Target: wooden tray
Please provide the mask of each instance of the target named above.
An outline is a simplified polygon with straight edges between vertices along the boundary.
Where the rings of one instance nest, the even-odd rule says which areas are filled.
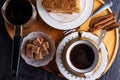
[[[28,33],[37,31],[41,31],[51,36],[54,41],[55,41],[56,49],[58,45],[61,40],[65,37],[63,33],[63,31],[55,29],[46,24],[39,16],[38,14],[38,18],[36,22],[28,28],[27,29],[23,29],[23,37],[25,37]],[[106,33],[108,34],[106,35],[104,41],[106,46],[108,50],[109,56],[109,60],[108,65],[105,71],[106,72],[111,66],[116,56],[118,48],[118,44],[119,38],[118,29],[115,29]],[[79,30],[83,30],[87,31],[89,28],[89,24],[90,20],[91,20],[99,16],[100,16],[111,13],[111,11],[112,10],[108,9],[103,11],[102,12],[95,16],[89,19],[81,26],[80,26]],[[47,65],[42,68],[44,68],[48,70],[57,74],[61,74],[60,73],[55,62],[55,57],[54,55],[54,59]],[[14,33],[14,28],[10,26],[10,25],[5,22],[6,28],[11,38],[13,39]],[[93,11],[95,10],[104,4],[104,1],[100,0],[95,0],[94,6],[94,10]],[[100,30],[96,31],[93,33],[99,36],[100,34]],[[31,0],[33,4],[35,4],[35,0]]]

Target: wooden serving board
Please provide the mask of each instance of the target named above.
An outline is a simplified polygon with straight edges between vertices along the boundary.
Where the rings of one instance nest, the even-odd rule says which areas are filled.
[[[55,41],[56,49],[58,45],[61,40],[65,37],[62,30],[58,30],[51,27],[44,22],[39,16],[38,14],[37,18],[37,21],[32,25],[28,28],[24,29],[23,30],[23,37],[24,37],[31,32],[33,32],[40,31],[45,33],[51,36],[51,38]],[[106,70],[103,72],[106,72],[111,66],[116,56],[118,48],[119,38],[118,29],[114,29],[114,30],[107,32],[107,34],[104,39],[104,42],[107,48],[109,55],[108,53],[109,60]],[[110,9],[106,9],[108,10],[105,10],[93,17],[88,19],[84,24],[80,26],[79,30],[81,30],[88,31],[89,27],[89,24],[90,20],[91,20],[97,17],[108,14],[112,12]],[[61,74],[60,73],[55,62],[55,57],[54,55],[54,59],[47,65],[42,68],[44,68],[48,70],[57,74]],[[14,28],[7,23],[5,21],[6,28],[11,38],[13,39],[14,33]],[[93,11],[97,9],[104,4],[104,1],[100,0],[95,0],[94,7]],[[95,31],[94,34],[98,35],[99,37],[101,30],[97,30],[99,31]],[[35,0],[31,0],[31,1],[35,6]]]

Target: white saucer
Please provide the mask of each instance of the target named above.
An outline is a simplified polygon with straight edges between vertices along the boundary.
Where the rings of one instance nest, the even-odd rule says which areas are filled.
[[[62,52],[66,44],[67,43],[71,40],[78,37],[78,32],[73,32],[75,33],[72,33],[68,35],[62,40],[58,46],[56,53],[56,62],[59,70],[63,76],[70,80],[95,80],[100,77],[101,77],[101,76],[104,72],[104,71],[106,68],[108,61],[108,54],[105,44],[103,42],[100,44],[101,52],[101,62],[97,70],[89,72],[90,73],[86,73],[84,74],[86,78],[74,75],[74,74],[69,73],[69,71],[64,67],[61,57]],[[82,37],[88,38],[89,39],[97,43],[98,43],[99,38],[95,35],[89,32],[82,32]]]
[[[63,13],[57,13],[47,12],[45,8],[42,6],[41,1],[42,0],[38,0],[36,1],[37,7],[37,9],[40,16],[46,23],[52,27],[57,29],[64,30],[72,29],[78,27],[84,23],[90,16],[94,6],[94,0],[80,0],[80,9],[81,9],[80,13],[67,14]]]

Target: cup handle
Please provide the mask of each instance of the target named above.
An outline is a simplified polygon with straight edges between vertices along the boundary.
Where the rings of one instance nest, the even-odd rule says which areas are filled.
[[[18,72],[20,59],[20,50],[22,39],[22,35],[21,37],[22,31],[22,26],[15,26],[15,30],[14,28],[15,32],[14,38],[13,42],[12,47],[12,77],[13,77],[17,78],[18,76]]]

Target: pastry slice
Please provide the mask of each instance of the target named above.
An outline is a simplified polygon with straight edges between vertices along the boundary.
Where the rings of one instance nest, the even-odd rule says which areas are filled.
[[[77,13],[75,12],[79,13],[80,11],[80,0],[41,0],[41,3],[46,10],[52,12],[56,12],[69,13]]]

